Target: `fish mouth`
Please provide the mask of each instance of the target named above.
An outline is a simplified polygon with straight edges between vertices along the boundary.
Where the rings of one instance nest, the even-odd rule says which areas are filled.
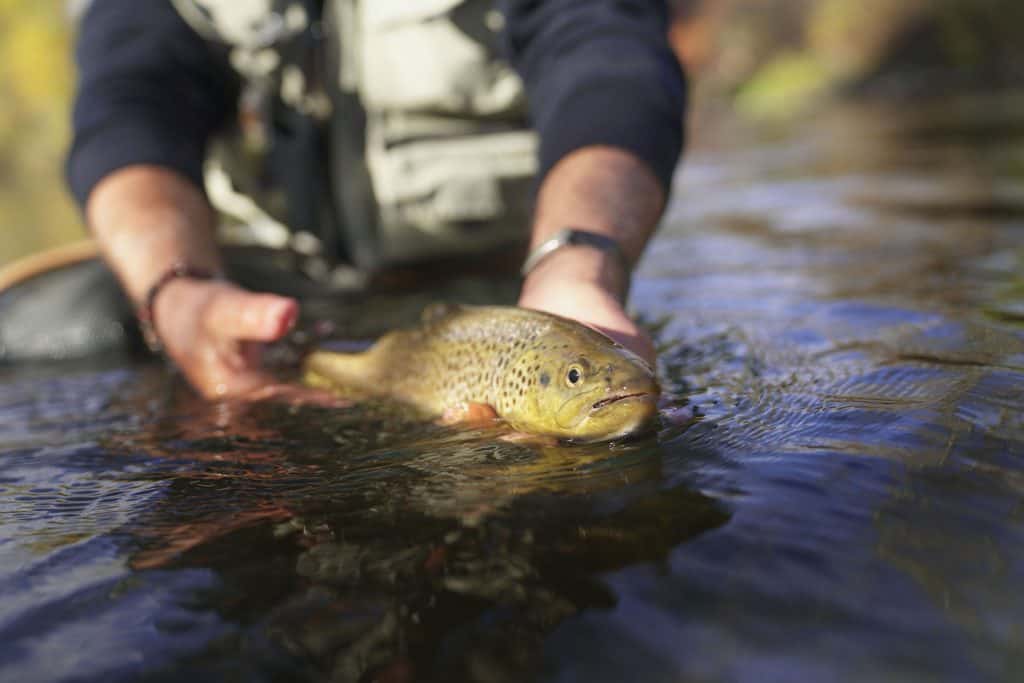
[[[597,411],[612,404],[627,400],[648,398],[653,400],[655,395],[651,392],[634,392],[632,393],[620,394],[607,397],[599,400],[592,404],[591,408],[591,412]]]

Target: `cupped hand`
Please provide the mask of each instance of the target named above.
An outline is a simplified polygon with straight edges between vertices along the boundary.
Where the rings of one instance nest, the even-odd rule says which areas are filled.
[[[179,367],[193,387],[207,398],[240,397],[273,384],[276,380],[262,368],[263,349],[266,343],[280,340],[295,324],[299,308],[296,300],[275,295],[252,293],[226,281],[181,278],[166,284],[154,303],[154,316],[157,332],[167,355]]]
[[[573,260],[580,261],[585,257],[566,254],[563,268],[556,263],[545,263],[526,279],[518,302],[520,306],[556,314],[572,319],[596,329],[653,364],[656,356],[655,347],[649,335],[632,320],[626,312],[618,294],[624,287],[608,278],[588,276],[589,269],[577,268]]]

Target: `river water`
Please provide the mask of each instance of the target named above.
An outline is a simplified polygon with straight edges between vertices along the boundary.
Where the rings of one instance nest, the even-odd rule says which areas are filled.
[[[0,369],[0,681],[324,680],[549,681],[1012,681],[1024,678],[1024,253],[1024,98],[1006,95],[915,106],[865,105],[835,107],[795,126],[753,129],[712,119],[699,126],[665,223],[638,272],[632,303],[660,344],[660,370],[674,417],[656,436],[622,444],[541,448],[498,441],[493,433],[416,425],[383,404],[344,408],[200,403],[158,366],[109,361]]]

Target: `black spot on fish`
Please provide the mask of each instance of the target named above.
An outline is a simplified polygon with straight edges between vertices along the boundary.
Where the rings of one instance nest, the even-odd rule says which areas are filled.
[[[542,372],[539,377],[539,381],[542,386],[548,386],[550,382],[550,375],[546,372]]]

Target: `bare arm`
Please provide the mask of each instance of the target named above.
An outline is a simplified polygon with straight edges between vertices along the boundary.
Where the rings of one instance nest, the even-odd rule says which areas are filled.
[[[661,0],[506,0],[505,46],[510,62],[524,80],[532,120],[539,135],[539,158],[542,180],[532,238],[533,247],[559,229],[573,227],[606,234],[617,240],[631,265],[639,258],[662,212],[682,146],[686,88],[685,77],[667,41],[668,6]],[[625,314],[622,301],[629,278],[615,258],[590,247],[574,246],[555,251],[527,277],[519,304],[556,313],[596,326],[647,358],[654,359],[651,341]]]
[[[178,262],[219,274],[222,266],[214,239],[212,211],[201,192],[191,182],[175,172],[153,166],[133,165],[121,169],[104,178],[90,194],[86,206],[87,221],[106,259],[135,303],[141,303],[154,283]],[[260,369],[261,343],[281,338],[296,320],[298,308],[296,301],[272,295],[249,293],[228,282],[179,278],[162,287],[154,303],[155,325],[166,352],[196,388],[206,396],[236,395],[257,389],[271,381]]]
[[[531,240],[532,249],[562,228],[575,227],[610,236],[618,242],[631,266],[638,260],[660,217],[665,203],[665,193],[652,171],[631,153],[611,147],[592,146],[579,149],[562,159],[548,174],[541,185]],[[527,277],[519,301],[520,305],[559,314],[592,325],[649,360],[655,358],[651,340],[625,313],[623,306],[630,275],[613,255],[587,246],[569,246],[556,251],[542,261]]]
[[[99,243],[105,258],[114,270],[132,301],[141,302],[156,279],[176,263],[186,263],[194,267],[216,272],[221,271],[221,263],[213,236],[213,222],[212,211],[202,194],[192,183],[176,173],[159,167],[137,165],[124,168],[105,177],[90,194],[86,207],[86,216],[89,227]]]
[[[114,0],[90,3],[79,25],[76,49],[79,78],[73,117],[74,137],[67,164],[68,182],[106,259],[135,305],[142,303],[153,284],[178,263],[217,273],[222,266],[214,240],[212,211],[201,191],[203,160],[208,139],[234,117],[238,86],[224,47],[208,44],[185,23],[167,0]],[[250,294],[227,282],[179,278],[162,287],[155,301],[155,325],[167,353],[197,390],[208,396],[238,394],[262,385],[267,379],[260,370],[260,343],[280,337],[295,318],[296,302],[278,297]]]

